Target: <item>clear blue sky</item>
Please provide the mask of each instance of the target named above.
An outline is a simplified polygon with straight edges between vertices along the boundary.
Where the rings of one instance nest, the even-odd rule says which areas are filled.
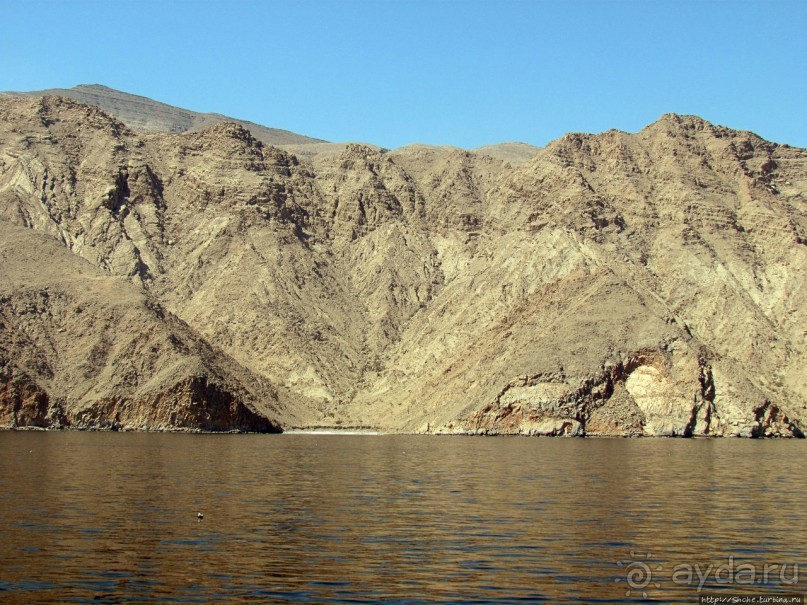
[[[333,141],[365,141],[388,147],[420,142],[470,147],[515,140],[541,145],[570,131],[599,132],[613,127],[634,132],[667,112],[698,114],[711,122],[754,131],[771,140],[807,148],[807,2],[778,0],[507,1],[441,0],[336,1],[44,0],[0,0],[0,90],[30,90],[98,83],[197,111],[212,111]]]

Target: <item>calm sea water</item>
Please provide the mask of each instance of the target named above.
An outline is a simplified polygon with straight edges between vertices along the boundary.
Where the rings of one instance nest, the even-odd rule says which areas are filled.
[[[804,593],[807,574],[807,520],[804,441],[568,439],[318,435],[193,435],[177,434],[0,432],[0,603],[90,602],[95,603],[139,602],[550,603],[633,603],[647,597],[665,603],[695,603],[703,576],[702,592],[761,594]]]

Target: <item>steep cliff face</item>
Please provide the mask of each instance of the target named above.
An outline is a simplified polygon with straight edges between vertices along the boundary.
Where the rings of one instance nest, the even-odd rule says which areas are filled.
[[[636,134],[568,135],[514,164],[483,153],[421,146],[384,153],[370,146],[352,145],[301,159],[289,150],[264,145],[240,124],[224,123],[187,135],[136,132],[99,110],[54,96],[37,99],[0,99],[0,225],[4,242],[1,382],[2,424],[270,430],[283,426],[362,425],[397,431],[572,435],[801,435],[807,412],[807,380],[801,370],[807,357],[807,205],[807,152],[706,123],[695,117],[668,115]]]

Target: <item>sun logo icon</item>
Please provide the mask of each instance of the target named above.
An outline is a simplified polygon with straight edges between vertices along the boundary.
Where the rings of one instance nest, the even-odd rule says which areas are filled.
[[[656,588],[660,588],[660,584],[653,581],[653,573],[662,571],[663,567],[659,564],[653,569],[648,562],[652,557],[652,553],[638,554],[631,550],[629,559],[617,561],[618,566],[625,568],[625,577],[616,578],[614,581],[618,583],[624,580],[627,584],[628,588],[625,594],[626,597],[639,596],[639,591],[641,591],[641,598],[648,598],[647,588],[651,586]]]

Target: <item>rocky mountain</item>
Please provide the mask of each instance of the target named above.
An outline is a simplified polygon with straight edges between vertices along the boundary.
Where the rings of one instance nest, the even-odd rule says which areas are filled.
[[[79,85],[69,89],[52,89],[41,91],[19,92],[0,92],[0,96],[27,97],[62,96],[86,104],[95,106],[122,121],[135,130],[175,133],[195,132],[226,121],[235,122],[250,130],[254,137],[268,145],[301,145],[326,142],[321,140],[297,134],[286,130],[276,129],[214,113],[201,113],[173,106],[144,97],[120,91],[101,85]]]
[[[807,412],[807,201],[807,151],[708,123],[694,116],[666,115],[638,133],[570,134],[539,150],[509,146],[512,162],[480,150],[414,146],[390,152],[355,143],[308,155],[265,144],[241,124],[226,121],[197,132],[168,133],[137,130],[95,107],[57,96],[0,99],[0,425],[275,431],[295,427],[372,427],[387,431],[564,435],[803,435]]]
[[[28,97],[63,96],[100,109],[123,122],[130,128],[137,131],[175,133],[196,132],[223,122],[234,122],[244,127],[258,140],[266,145],[274,145],[288,151],[302,159],[310,160],[318,156],[339,154],[345,150],[347,143],[334,143],[301,135],[285,130],[272,128],[215,113],[200,113],[166,104],[141,96],[120,91],[98,84],[92,85],[79,85],[69,89],[51,89],[40,91],[16,92],[12,91],[0,92],[0,97]],[[468,150],[472,153],[486,155],[508,161],[513,164],[523,163],[535,155],[539,148],[523,143],[513,142],[487,146]],[[367,145],[373,149],[384,152],[382,147]]]

